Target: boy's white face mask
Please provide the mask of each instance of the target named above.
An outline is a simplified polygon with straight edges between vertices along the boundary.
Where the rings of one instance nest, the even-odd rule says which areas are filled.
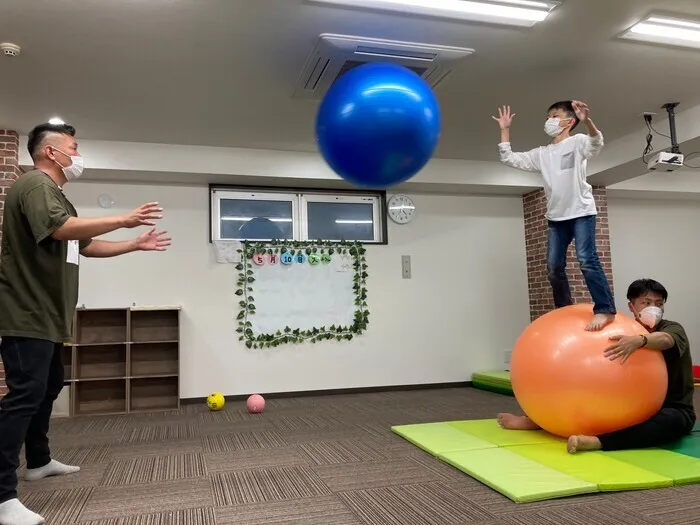
[[[554,138],[558,136],[563,132],[565,128],[561,127],[562,119],[558,118],[550,118],[545,122],[544,129],[545,133]],[[572,119],[564,119],[566,122]]]

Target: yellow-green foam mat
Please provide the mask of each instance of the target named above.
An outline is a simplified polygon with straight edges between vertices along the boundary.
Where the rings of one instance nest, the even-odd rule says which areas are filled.
[[[589,451],[570,454],[563,444],[540,444],[538,445],[525,445],[508,447],[508,450],[543,465],[573,477],[596,485],[599,491],[618,491],[668,487],[673,485],[673,478],[636,465],[630,462],[621,461],[606,453]]]
[[[534,431],[514,430],[506,430],[500,427],[496,419],[484,419],[480,420],[456,421],[447,423],[451,426],[463,432],[498,446],[529,445],[553,443],[565,443],[565,440],[541,430]]]
[[[602,452],[606,456],[630,464],[672,479],[674,485],[692,484],[700,482],[700,459],[668,450],[655,448],[647,449]]]
[[[443,453],[453,451],[467,451],[488,448],[495,448],[497,445],[471,435],[451,426],[447,423],[429,423],[425,424],[403,425],[390,427],[392,431],[418,447],[434,456],[438,456]]]
[[[518,503],[524,503],[597,492],[597,486],[593,483],[582,480],[549,467],[511,451],[511,448],[495,448],[467,451],[454,451],[439,455],[440,459]]]
[[[517,502],[529,502],[601,491],[637,490],[700,482],[700,458],[670,450],[651,449],[609,452],[581,452],[571,455],[566,450],[566,440],[540,431],[513,431],[501,429],[495,419],[394,426],[392,430],[415,445]],[[679,448],[693,452],[696,442],[685,439]]]

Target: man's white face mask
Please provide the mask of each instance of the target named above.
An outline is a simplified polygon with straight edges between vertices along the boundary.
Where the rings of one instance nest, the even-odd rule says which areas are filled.
[[[81,175],[84,169],[84,160],[82,156],[72,156],[67,154],[56,148],[53,148],[62,153],[71,159],[71,165],[65,167],[61,165],[58,161],[53,161],[61,167],[67,181],[77,180]]]
[[[656,327],[659,324],[663,317],[663,310],[656,306],[648,306],[638,313],[638,318],[639,322],[646,326],[647,328],[652,329]]]

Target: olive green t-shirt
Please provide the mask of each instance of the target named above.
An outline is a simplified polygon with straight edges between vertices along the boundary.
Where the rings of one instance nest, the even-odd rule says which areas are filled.
[[[0,257],[0,336],[26,337],[49,340],[56,343],[70,342],[72,338],[72,321],[78,298],[80,250],[91,241],[63,241],[54,239],[51,235],[71,217],[77,217],[77,212],[58,185],[48,176],[41,171],[33,170],[19,177],[10,188],[5,200]]]
[[[682,325],[674,321],[662,320],[655,330],[657,332],[664,332],[672,336],[675,342],[675,346],[662,352],[666,363],[668,378],[668,386],[667,393],[664,403],[664,407],[675,408],[686,412],[691,420],[696,421],[693,398],[695,392],[689,339]]]

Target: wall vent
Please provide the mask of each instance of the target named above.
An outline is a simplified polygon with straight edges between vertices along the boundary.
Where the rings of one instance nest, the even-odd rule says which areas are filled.
[[[321,34],[307,59],[303,70],[298,80],[293,97],[299,99],[320,100],[335,81],[352,68],[371,62],[389,62],[405,66],[418,74],[434,89],[445,81],[458,61],[473,54],[474,49],[378,39],[336,34]]]

